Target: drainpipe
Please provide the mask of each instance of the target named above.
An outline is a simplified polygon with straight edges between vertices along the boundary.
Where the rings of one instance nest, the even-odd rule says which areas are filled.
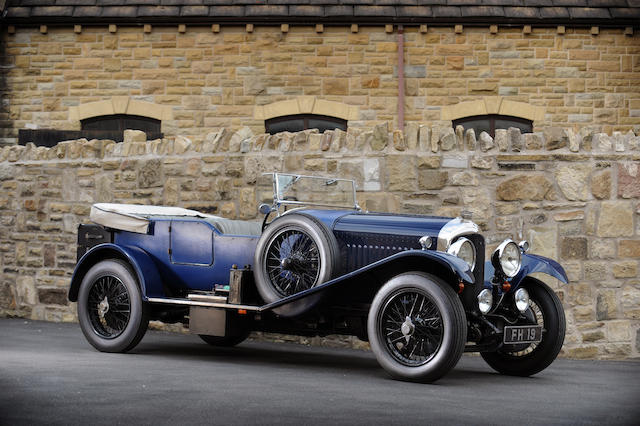
[[[404,76],[404,44],[403,25],[398,25],[397,44],[398,68],[398,126],[399,130],[404,131],[404,109],[405,105],[404,98],[405,91]]]

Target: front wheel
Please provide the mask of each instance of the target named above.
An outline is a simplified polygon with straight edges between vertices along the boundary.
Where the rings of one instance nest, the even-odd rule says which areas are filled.
[[[147,329],[149,320],[148,307],[142,300],[140,288],[134,275],[127,264],[119,260],[112,259],[102,261],[91,267],[81,282],[78,299],[78,317],[81,329],[89,343],[97,349],[104,352],[127,352],[137,345],[144,335]]]
[[[411,272],[396,276],[390,280],[379,290],[372,303],[368,318],[368,334],[371,347],[379,363],[392,377],[402,380],[425,382],[432,382],[443,376],[455,366],[463,353],[466,340],[466,318],[462,304],[452,288],[439,278],[420,272]]]
[[[528,291],[530,299],[530,305],[527,317],[533,318],[530,325],[542,325],[543,329],[542,340],[538,343],[533,343],[524,347],[520,344],[511,350],[508,344],[494,352],[482,352],[481,355],[488,365],[501,374],[517,376],[530,376],[542,371],[554,361],[561,349],[564,341],[566,326],[564,311],[557,295],[543,282],[530,277],[521,285]]]

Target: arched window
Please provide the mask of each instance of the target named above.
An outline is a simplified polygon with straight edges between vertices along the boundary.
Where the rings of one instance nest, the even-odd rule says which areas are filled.
[[[459,125],[461,125],[466,129],[473,128],[477,137],[483,130],[495,138],[495,129],[507,129],[511,127],[519,128],[522,133],[531,133],[533,128],[532,121],[524,118],[495,114],[489,114],[485,115],[481,115],[459,118],[452,121],[454,129]]]
[[[82,131],[89,133],[103,134],[117,141],[122,141],[124,130],[128,129],[144,131],[147,135],[148,140],[156,139],[162,137],[161,131],[161,121],[153,118],[134,115],[122,114],[112,114],[92,117],[81,120],[81,127]]]
[[[286,131],[291,132],[296,132],[308,129],[318,129],[321,133],[327,130],[341,129],[346,131],[347,127],[347,120],[329,116],[310,114],[297,114],[293,115],[289,115],[276,117],[265,120],[265,124],[266,132],[272,134]]]

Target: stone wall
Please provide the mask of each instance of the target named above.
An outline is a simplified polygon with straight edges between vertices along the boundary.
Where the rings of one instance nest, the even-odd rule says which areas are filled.
[[[234,133],[223,129],[209,134],[199,144],[184,137],[147,141],[143,132],[126,131],[124,143],[82,140],[63,142],[52,148],[13,146],[0,148],[0,314],[56,321],[75,321],[75,304],[67,303],[66,294],[75,259],[77,225],[86,221],[92,202],[112,202],[177,205],[240,219],[256,218],[258,174],[267,171],[283,171],[356,178],[362,207],[374,211],[403,212],[457,216],[462,209],[471,211],[487,238],[488,252],[505,238],[528,239],[534,252],[559,260],[566,269],[572,284],[565,286],[552,279],[544,278],[558,292],[565,306],[569,326],[563,354],[570,357],[621,358],[640,356],[640,219],[640,137],[632,132],[607,134],[551,128],[542,132],[522,135],[518,129],[498,130],[495,140],[483,132],[477,139],[472,130],[409,125],[406,133],[391,131],[386,123],[369,130],[350,128],[348,132],[336,131],[254,135],[248,126]]]
[[[355,31],[349,26],[325,26],[321,33],[312,26],[291,26],[286,34],[277,26],[257,26],[249,33],[244,26],[223,26],[215,33],[210,26],[186,26],[183,33],[176,26],[155,26],[147,34],[142,26],[119,26],[113,34],[105,26],[83,26],[78,34],[72,27],[50,27],[44,35],[38,28],[15,28],[15,34],[3,34],[1,43],[4,50],[2,101],[0,108],[0,144],[15,143],[18,129],[31,128],[79,129],[82,117],[72,111],[75,106],[124,97],[172,109],[172,116],[154,113],[154,117],[162,119],[162,130],[169,136],[183,135],[200,142],[211,128],[249,126],[255,133],[264,131],[264,118],[255,107],[304,96],[341,103],[356,109],[354,115],[342,117],[349,120],[349,127],[370,127],[389,120],[396,129],[398,88],[397,69],[397,33],[387,33],[384,26],[360,26]],[[640,124],[640,34],[624,35],[624,29],[604,28],[594,35],[589,28],[533,28],[529,35],[520,28],[500,27],[495,35],[487,27],[465,27],[459,35],[452,27],[431,27],[423,34],[417,27],[405,26],[405,121],[434,123],[451,119],[442,108],[490,96],[520,103],[541,111],[531,116],[535,127],[550,126],[572,127],[574,131],[586,126],[602,132],[626,131]],[[499,113],[521,116],[521,108],[506,108]]]

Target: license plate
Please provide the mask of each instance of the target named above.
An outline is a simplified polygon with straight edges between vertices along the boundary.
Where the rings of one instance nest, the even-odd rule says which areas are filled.
[[[542,326],[538,325],[534,326],[505,326],[503,340],[504,344],[531,343],[536,343],[542,341]]]

